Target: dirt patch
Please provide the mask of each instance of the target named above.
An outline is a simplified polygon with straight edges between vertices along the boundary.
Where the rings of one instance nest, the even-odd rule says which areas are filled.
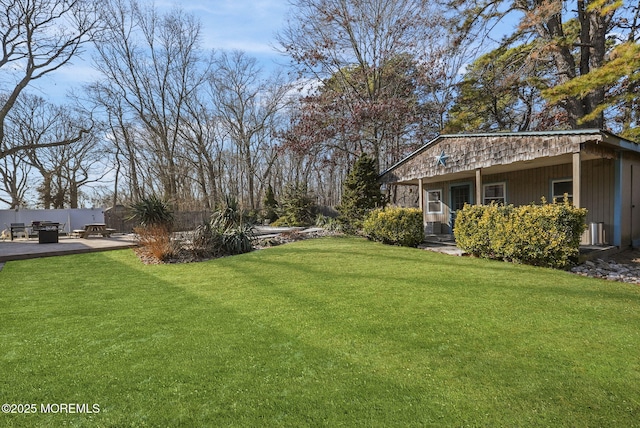
[[[630,250],[625,250],[619,253],[609,256],[608,259],[620,264],[631,264],[640,265],[640,249],[628,249]]]

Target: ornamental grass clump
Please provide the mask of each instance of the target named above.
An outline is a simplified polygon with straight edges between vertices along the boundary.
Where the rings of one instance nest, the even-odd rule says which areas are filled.
[[[166,261],[174,257],[179,251],[176,243],[171,240],[171,235],[167,228],[163,226],[151,225],[149,226],[133,228],[136,234],[140,245],[146,252],[155,258],[160,261]]]
[[[581,236],[586,228],[586,209],[574,207],[565,197],[564,202],[548,204],[543,198],[541,205],[531,204],[517,207],[492,204],[487,206],[466,206],[457,214],[454,232],[457,245],[463,250],[479,257],[497,259],[518,263],[555,268],[566,269],[577,261]]]
[[[159,227],[163,227],[170,231],[172,229],[174,218],[173,212],[168,202],[161,199],[156,196],[150,196],[132,204],[129,208],[130,213],[130,218],[139,222],[142,227],[154,226]]]
[[[155,196],[151,196],[140,200],[129,207],[131,213],[130,218],[139,222],[140,226],[133,228],[143,249],[157,259],[163,261],[167,260],[173,257],[178,250],[171,239],[171,232],[173,228],[174,218],[173,212],[170,207],[169,203]]]

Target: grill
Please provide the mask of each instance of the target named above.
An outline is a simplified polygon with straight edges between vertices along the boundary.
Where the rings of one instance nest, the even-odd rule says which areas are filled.
[[[58,243],[58,232],[60,223],[48,222],[32,222],[32,229],[38,234],[38,238],[39,244],[52,243]]]

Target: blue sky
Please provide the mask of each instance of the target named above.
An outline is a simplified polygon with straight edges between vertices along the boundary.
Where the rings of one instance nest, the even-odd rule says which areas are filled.
[[[169,0],[148,1],[149,5],[154,3],[161,12],[169,12],[176,6],[197,17],[202,22],[202,45],[204,49],[240,50],[258,59],[265,70],[269,71],[281,64],[286,64],[287,58],[276,52],[273,47],[277,45],[274,34],[283,27],[289,6],[287,0],[185,0],[181,1]],[[72,89],[81,90],[82,85],[95,80],[96,74],[91,66],[90,54],[86,53],[82,58],[75,59],[73,63],[44,78],[29,90],[47,98],[51,98],[58,102],[66,92]]]
[[[169,12],[177,6],[197,17],[202,22],[202,47],[206,50],[240,50],[257,59],[266,72],[270,72],[280,64],[285,65],[288,59],[275,51],[275,34],[283,27],[289,6],[287,0],[157,0],[153,2],[149,0],[149,4],[154,3],[161,12]],[[73,90],[79,93],[84,85],[96,80],[99,76],[92,67],[89,48],[82,57],[73,59],[72,63],[30,84],[26,91],[39,95],[57,104],[65,104],[65,94]],[[0,209],[7,207],[0,203]]]
[[[288,2],[284,0],[210,0],[198,1],[190,0],[177,2],[164,0],[155,3],[162,10],[168,10],[177,5],[186,11],[193,14],[199,18],[203,25],[203,47],[210,49],[235,49],[244,51],[253,56],[258,57],[262,60],[268,61],[278,56],[271,47],[275,44],[274,34],[282,28],[288,8]]]
[[[286,65],[289,59],[274,50],[277,43],[274,35],[284,27],[290,6],[288,0],[139,0],[144,3],[154,4],[160,12],[167,13],[177,7],[196,16],[202,24],[202,47],[206,50],[214,49],[240,50],[257,59],[266,71],[271,71],[279,65]],[[36,82],[28,90],[58,103],[63,102],[64,94],[72,89],[80,91],[83,85],[94,81],[98,76],[91,66],[90,53],[86,52],[83,57],[74,59],[73,63]],[[516,21],[504,23],[494,30],[499,36],[508,28],[515,27]]]

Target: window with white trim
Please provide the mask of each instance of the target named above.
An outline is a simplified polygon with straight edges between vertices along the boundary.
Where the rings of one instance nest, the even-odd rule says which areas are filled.
[[[427,190],[427,214],[442,214],[442,189],[437,190]]]
[[[498,204],[506,204],[506,183],[502,182],[503,183],[499,183],[483,184],[483,204],[488,205],[494,202]]]
[[[552,201],[555,199],[556,202],[564,202],[564,195],[567,194],[570,202],[572,202],[573,196],[573,183],[572,179],[561,179],[557,180],[552,180]]]

